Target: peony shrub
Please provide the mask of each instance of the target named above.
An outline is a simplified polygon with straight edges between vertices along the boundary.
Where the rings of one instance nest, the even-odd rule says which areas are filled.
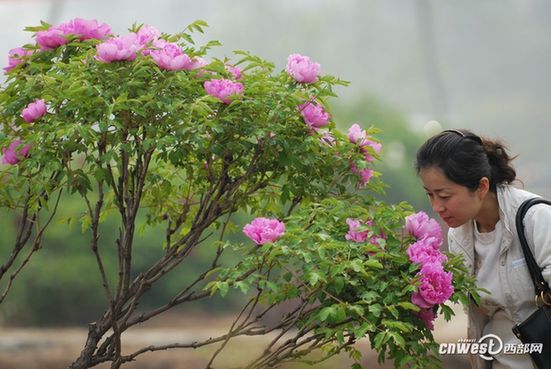
[[[316,337],[327,346],[326,355],[330,356],[343,349],[358,360],[362,355],[351,343],[362,337],[369,337],[373,349],[379,352],[380,362],[389,357],[393,359],[395,368],[413,367],[424,368],[440,367],[433,353],[438,351],[431,332],[439,312],[448,320],[453,313],[449,303],[467,302],[469,294],[478,297],[473,280],[468,278],[462,261],[457,255],[445,255],[439,251],[441,241],[432,236],[442,232],[438,223],[427,217],[423,229],[429,235],[423,244],[435,250],[427,253],[432,259],[422,253],[414,252],[420,242],[409,233],[415,220],[425,219],[423,212],[412,214],[409,205],[403,204],[390,206],[372,199],[339,200],[332,198],[307,205],[284,220],[284,230],[272,242],[251,246],[249,242],[231,245],[240,255],[247,255],[237,267],[225,269],[220,273],[228,278],[223,282],[211,282],[210,289],[226,294],[226,283],[246,293],[260,285],[259,301],[273,307],[291,297],[308,300],[303,306],[311,307],[302,314],[297,324],[299,331],[293,339],[301,340],[303,329],[312,326],[312,337]],[[260,273],[252,274],[245,279],[239,278],[252,265],[261,265],[270,271],[269,275]],[[265,361],[267,365],[275,362],[277,355],[267,355]],[[329,339],[335,332],[338,338],[336,343]]]
[[[438,368],[430,325],[437,312],[451,317],[447,301],[466,301],[477,293],[460,259],[437,253],[441,238],[433,223],[418,215],[408,218],[404,229],[404,219],[412,212],[408,204],[392,205],[374,199],[385,187],[372,163],[381,156],[381,146],[374,136],[378,129],[352,125],[347,136],[336,128],[329,105],[335,86],[348,84],[332,76],[321,75],[319,63],[297,53],[289,56],[286,70],[276,71],[273,64],[241,50],[222,60],[209,57],[209,50],[219,42],[196,45],[191,34],[204,31],[205,22],[197,21],[178,34],[166,34],[149,25],[135,25],[124,35],[114,35],[108,24],[77,18],[58,25],[45,24],[28,28],[36,41],[9,52],[5,83],[0,89],[0,146],[2,153],[0,204],[20,220],[9,260],[2,261],[0,279],[10,279],[0,298],[3,302],[22,267],[30,265],[65,193],[79,197],[81,207],[73,214],[89,237],[90,260],[98,269],[98,282],[105,294],[105,311],[89,326],[83,349],[69,368],[82,369],[108,362],[115,369],[150,352],[171,349],[197,348],[223,342],[206,364],[210,368],[228,341],[234,337],[278,334],[263,352],[244,355],[250,368],[274,367],[289,361],[323,359],[346,351],[359,363],[362,354],[353,345],[366,335],[381,359],[392,358],[396,367]],[[127,351],[122,333],[179,305],[230,293],[243,293],[243,309],[227,334],[189,344],[151,345],[135,351]],[[199,247],[212,255],[212,264],[168,301],[160,301],[157,309],[138,310],[143,295],[190,258]],[[148,218],[142,229],[165,229],[157,247],[164,249],[162,258],[138,270],[133,258],[138,212]],[[115,244],[104,244],[104,218],[113,213],[119,223]],[[235,214],[254,218],[242,228],[234,222]],[[107,252],[119,261],[114,265],[104,263]],[[235,241],[240,228],[249,240]],[[239,258],[223,258],[232,249]],[[296,335],[289,342],[284,334]]]

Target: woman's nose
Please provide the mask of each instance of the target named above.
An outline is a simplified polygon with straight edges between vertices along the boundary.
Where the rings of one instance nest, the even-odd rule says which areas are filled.
[[[432,204],[432,208],[435,213],[439,213],[443,212],[444,208],[444,207],[439,201],[433,200],[431,206]]]

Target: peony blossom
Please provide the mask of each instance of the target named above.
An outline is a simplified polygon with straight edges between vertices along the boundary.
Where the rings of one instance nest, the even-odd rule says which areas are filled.
[[[159,30],[152,26],[148,25],[143,25],[136,33],[137,37],[137,41],[141,46],[145,46],[148,44],[153,42],[158,39],[161,34]]]
[[[366,144],[360,147],[361,151],[364,155],[365,159],[370,162],[374,160],[374,157],[372,156],[367,148],[369,147],[375,151],[376,153],[380,153],[382,146],[380,143],[367,139],[366,139],[365,143]]]
[[[370,162],[374,160],[373,156],[371,156],[369,151],[367,148],[369,147],[377,153],[381,152],[382,145],[368,138],[366,131],[361,129],[361,128],[358,124],[354,124],[349,128],[348,137],[350,142],[356,144],[364,155],[365,159]]]
[[[379,245],[379,239],[387,239],[383,232],[378,236],[373,234],[373,231],[368,229],[363,231],[359,231],[359,229],[363,224],[369,227],[373,227],[373,221],[369,220],[365,222],[361,222],[360,220],[349,218],[348,217],[346,221],[349,227],[349,230],[345,236],[345,239],[355,242],[367,242],[368,238],[371,244],[375,245]]]
[[[429,308],[436,304],[444,303],[453,294],[454,290],[452,283],[452,278],[453,274],[450,272],[445,272],[441,264],[437,263],[429,263],[423,265],[419,273],[420,277],[420,285],[417,292],[412,294],[411,301],[415,304],[422,308]]]
[[[204,83],[204,88],[208,94],[217,98],[226,104],[232,103],[230,97],[234,95],[242,95],[244,89],[243,84],[226,79],[213,79]]]
[[[40,31],[36,33],[36,40],[41,50],[51,50],[56,48],[67,43],[68,41],[67,34],[64,30],[54,26],[49,28],[49,29],[44,31]]]
[[[8,56],[8,66],[3,68],[6,72],[8,72],[13,69],[18,65],[24,61],[21,59],[32,54],[32,51],[21,48],[14,48],[9,51]]]
[[[225,65],[227,71],[228,70],[232,75],[234,79],[238,80],[242,79],[242,72],[240,68],[233,66],[229,65]]]
[[[346,218],[346,222],[349,226],[349,230],[345,237],[346,240],[350,240],[354,242],[365,242],[369,235],[370,231],[368,230],[362,231],[358,231],[362,224],[359,220],[350,218]],[[365,225],[370,225],[373,223],[369,222]]]
[[[3,164],[7,164],[14,165],[20,162],[24,158],[29,156],[30,144],[22,146],[24,144],[19,140],[14,140],[7,148],[3,148],[2,151],[3,154],[2,161]]]
[[[411,235],[419,239],[426,237],[433,237],[438,241],[433,244],[437,249],[442,241],[442,231],[440,226],[437,221],[431,218],[424,212],[420,210],[420,212],[410,215],[406,217],[406,231]]]
[[[112,33],[111,32],[110,27],[104,23],[100,25],[96,20],[87,20],[80,18],[74,18],[74,19],[56,26],[52,26],[48,30],[36,32],[36,39],[38,44],[42,50],[51,50],[67,43],[69,34],[78,36],[80,40],[95,39],[103,39]]]
[[[442,264],[447,261],[447,257],[440,252],[439,248],[441,241],[433,237],[428,236],[418,240],[414,243],[407,249],[407,253],[410,261],[414,263],[418,263],[422,265],[430,263],[437,263]]]
[[[349,129],[348,134],[349,141],[352,143],[360,145],[365,140],[367,135],[365,131],[365,130],[360,129],[362,128],[357,124],[353,124]]]
[[[355,163],[351,163],[351,169],[353,173],[357,175],[360,179],[359,186],[362,187],[368,184],[372,177],[374,173],[375,172],[371,169],[367,168],[361,169],[358,168]]]
[[[309,57],[298,54],[290,54],[287,61],[286,71],[290,76],[298,82],[303,83],[312,83],[317,81],[320,71],[320,67],[319,63],[312,62]]]
[[[189,70],[193,70],[193,60],[186,54],[185,54],[179,45],[175,43],[167,42],[163,40],[157,40],[154,44],[154,46],[159,48],[150,51],[151,56],[159,68],[172,71]]]
[[[320,139],[320,141],[324,144],[328,146],[334,146],[336,140],[333,135],[329,132],[324,132],[323,136]]]
[[[275,242],[283,235],[285,231],[285,227],[284,223],[276,219],[260,217],[255,219],[249,224],[245,225],[243,229],[244,234],[252,240],[258,245],[262,245],[269,242]]]
[[[209,64],[208,61],[201,57],[194,57],[191,64],[190,69],[193,70],[199,69]],[[203,76],[205,71],[203,70],[204,71],[199,71],[198,74],[199,76]]]
[[[308,126],[315,130],[327,125],[331,116],[326,112],[321,104],[319,104],[312,102],[306,102],[298,106],[305,122]]]
[[[97,20],[88,20],[77,17],[69,21],[58,26],[66,35],[72,34],[78,36],[80,40],[95,39],[104,39],[111,34],[111,30],[109,26],[105,23],[100,25]]]
[[[28,123],[33,122],[42,117],[46,112],[46,107],[44,99],[35,99],[35,101],[27,105],[27,107],[22,110],[21,117]]]
[[[434,330],[434,320],[436,319],[436,315],[433,310],[434,309],[421,309],[418,313],[418,317],[422,320],[426,327],[430,330]]]
[[[137,36],[134,32],[127,35],[111,38],[96,46],[97,53],[96,58],[98,60],[106,63],[110,63],[116,61],[133,61],[136,57],[136,52],[140,46],[137,41]]]

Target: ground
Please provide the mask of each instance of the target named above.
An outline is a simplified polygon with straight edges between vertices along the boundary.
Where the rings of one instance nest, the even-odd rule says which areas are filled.
[[[0,369],[65,369],[79,354],[86,336],[86,328],[0,328]],[[129,353],[146,346],[192,341],[222,335],[231,323],[230,317],[214,317],[198,314],[188,316],[181,314],[172,314],[159,321],[153,322],[130,331],[126,334],[124,352]],[[122,367],[126,369],[185,369],[204,368],[216,346],[211,348],[194,349],[177,349],[144,354],[136,361]],[[250,338],[235,340],[214,363],[214,368],[233,368],[243,363],[252,352],[261,350],[268,339]],[[456,316],[450,323],[440,319],[436,320],[435,335],[438,342],[456,342],[461,338],[466,338],[466,317],[458,307]],[[365,354],[362,364],[365,369],[392,368],[390,363],[384,366],[376,366],[376,356],[369,348],[369,341],[363,340],[357,346]],[[317,369],[350,368],[352,361],[344,354],[325,363],[316,365]],[[466,356],[443,356],[443,369],[460,369],[468,367]],[[284,369],[311,368],[306,365],[288,365]],[[96,367],[100,369],[108,369],[108,365]]]

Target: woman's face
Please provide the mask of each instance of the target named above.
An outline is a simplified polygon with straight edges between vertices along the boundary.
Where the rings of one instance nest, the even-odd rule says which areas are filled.
[[[475,218],[481,208],[484,196],[486,191],[481,192],[479,189],[471,191],[466,187],[450,181],[440,168],[434,167],[429,167],[420,169],[419,174],[424,185],[425,190],[430,200],[433,211],[438,214],[447,225],[453,228],[458,227]]]

